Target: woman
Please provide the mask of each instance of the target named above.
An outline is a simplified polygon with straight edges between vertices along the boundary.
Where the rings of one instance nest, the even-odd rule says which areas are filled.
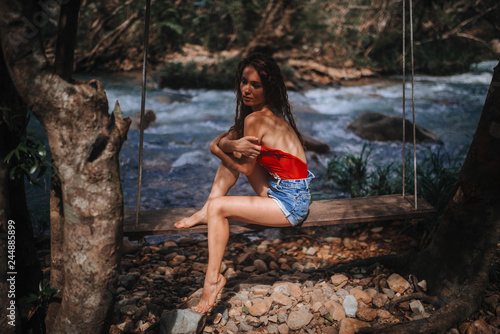
[[[236,109],[235,124],[230,131],[219,136],[211,143],[210,151],[223,161],[218,169],[210,195],[204,207],[192,216],[176,223],[177,228],[186,228],[201,223],[208,223],[208,237],[209,259],[201,300],[195,308],[197,312],[207,312],[213,305],[219,292],[227,282],[219,271],[229,236],[229,219],[272,227],[296,226],[302,223],[307,216],[310,199],[309,185],[313,175],[308,172],[302,138],[295,124],[281,71],[273,59],[261,54],[254,54],[242,60],[238,66],[235,84],[235,89],[237,105]],[[254,190],[260,196],[226,196],[227,192],[235,183],[240,173],[245,174]]]

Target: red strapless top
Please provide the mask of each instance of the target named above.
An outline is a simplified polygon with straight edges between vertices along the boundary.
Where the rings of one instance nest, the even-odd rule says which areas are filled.
[[[263,146],[261,146],[261,152],[256,161],[259,165],[263,167],[273,176],[277,175],[281,179],[304,179],[308,177],[308,173],[307,164],[295,156],[280,150],[271,149]]]

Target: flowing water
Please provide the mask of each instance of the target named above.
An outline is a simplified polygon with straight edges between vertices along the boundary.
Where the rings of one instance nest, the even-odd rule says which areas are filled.
[[[233,123],[235,104],[233,91],[207,90],[181,90],[159,89],[150,84],[147,93],[146,109],[151,109],[157,114],[156,122],[144,132],[143,175],[141,193],[141,209],[152,209],[201,206],[207,198],[219,161],[209,153],[209,144],[212,139],[229,128]],[[364,111],[374,111],[393,116],[402,116],[402,78],[391,77],[369,85],[314,89],[303,92],[289,92],[300,130],[326,143],[331,147],[332,153],[325,155],[308,154],[310,170],[317,176],[313,183],[312,190],[315,198],[340,197],[341,193],[323,186],[326,164],[332,156],[347,153],[359,154],[366,142],[346,129],[347,125]],[[419,76],[415,77],[415,101],[416,123],[433,131],[445,144],[418,144],[417,159],[426,150],[443,150],[454,157],[463,158],[474,134],[485,99],[496,61],[481,63],[473,67],[469,73],[445,77]],[[111,111],[114,105],[114,101],[118,100],[125,115],[130,117],[140,110],[141,98],[141,83],[136,79],[116,75],[81,75],[83,79],[98,78],[106,89]],[[126,209],[135,209],[136,201],[139,146],[139,131],[131,129],[120,153],[120,161]],[[402,143],[373,143],[372,161],[381,165],[401,161]],[[229,194],[248,195],[253,193],[244,176],[240,178]],[[412,120],[411,85],[407,79],[406,90],[406,117]],[[31,196],[48,206],[48,192],[44,191],[45,196]],[[41,192],[30,190],[30,194]]]

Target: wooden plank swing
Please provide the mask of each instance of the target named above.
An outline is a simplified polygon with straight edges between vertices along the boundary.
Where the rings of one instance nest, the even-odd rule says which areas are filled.
[[[412,219],[421,219],[435,212],[434,208],[422,197],[418,197],[418,209],[414,208],[411,202],[413,195],[405,198],[401,195],[386,195],[382,196],[350,198],[312,201],[310,208],[310,214],[301,227],[308,227],[357,223]],[[178,229],[173,226],[175,222],[196,212],[197,208],[178,208],[174,209],[150,210],[141,210],[139,216],[139,225],[135,224],[136,211],[129,211],[125,212],[124,235],[133,238],[138,238],[148,235],[163,235],[197,233],[207,233],[207,225],[199,225],[186,229]],[[230,221],[230,232],[246,232],[265,229],[270,227],[234,221]]]
[[[417,195],[416,154],[416,142],[414,84],[413,42],[412,12],[410,7],[411,38],[411,46],[413,133],[414,175],[414,196],[406,195],[405,188],[405,167],[403,163],[403,195],[390,195],[313,201],[310,206],[310,213],[306,221],[300,226],[305,227],[358,223],[387,221],[411,219],[418,220],[435,213],[435,209],[423,198]],[[193,208],[183,208],[152,210],[140,210],[140,194],[142,175],[143,136],[143,119],[145,108],[146,75],[147,69],[146,63],[148,50],[150,5],[148,0],[146,8],[146,30],[144,46],[143,71],[140,131],[138,184],[137,195],[137,206],[135,211],[125,211],[124,235],[133,238],[138,238],[148,235],[160,235],[194,233],[207,233],[207,225],[197,225],[188,229],[178,229],[174,227],[174,223],[185,217],[189,217],[199,209]],[[405,156],[405,46],[405,20],[403,20],[403,162]],[[231,221],[230,228],[232,232],[243,232],[266,229],[270,227]]]

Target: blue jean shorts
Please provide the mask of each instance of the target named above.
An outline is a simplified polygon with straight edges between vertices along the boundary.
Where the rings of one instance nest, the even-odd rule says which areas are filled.
[[[311,201],[310,188],[310,183],[314,175],[310,172],[308,172],[308,178],[302,179],[293,179],[289,180],[273,179],[269,182],[269,188],[267,192],[268,196],[274,200],[282,211],[292,226],[298,226],[307,218],[309,211],[309,206]]]

